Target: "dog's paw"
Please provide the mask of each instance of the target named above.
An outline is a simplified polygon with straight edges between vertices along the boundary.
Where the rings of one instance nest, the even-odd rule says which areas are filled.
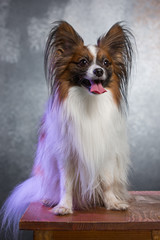
[[[127,210],[129,206],[127,202],[119,201],[115,201],[117,202],[107,203],[107,210]]]
[[[73,213],[72,209],[62,205],[58,205],[56,206],[50,210],[52,212],[56,215],[63,215],[72,214]]]

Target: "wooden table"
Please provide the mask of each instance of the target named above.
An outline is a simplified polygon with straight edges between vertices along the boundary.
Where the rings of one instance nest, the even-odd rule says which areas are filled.
[[[43,206],[39,203],[31,203],[25,213],[22,217],[19,224],[20,229],[33,230],[34,240],[69,240],[73,239],[80,240],[105,240],[103,239],[112,240],[151,240],[160,240],[160,191],[144,191],[142,192],[130,192],[133,198],[130,204],[130,208],[126,211],[108,211],[104,208],[100,208],[92,209],[88,211],[75,211],[73,215],[61,216],[56,216],[49,212],[47,207]]]

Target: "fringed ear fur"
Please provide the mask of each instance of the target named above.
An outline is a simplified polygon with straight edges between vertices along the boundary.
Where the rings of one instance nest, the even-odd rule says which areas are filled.
[[[54,23],[54,27],[50,31],[46,45],[45,52],[44,65],[46,78],[52,90],[54,83],[54,79],[55,69],[60,72],[63,71],[63,67],[68,60],[68,58],[72,56],[74,51],[76,47],[81,46],[84,44],[83,40],[79,35],[73,28],[71,25],[64,21],[59,21]]]
[[[122,23],[124,22],[119,22],[115,24],[114,24],[109,31],[98,39],[97,44],[99,47],[105,49],[109,54],[112,59],[112,62],[114,66],[114,72],[117,77],[120,81],[120,88],[122,96],[123,97],[125,101],[127,101],[127,97],[128,79],[131,70],[132,60],[133,51],[132,42],[135,42],[134,37],[130,30]]]

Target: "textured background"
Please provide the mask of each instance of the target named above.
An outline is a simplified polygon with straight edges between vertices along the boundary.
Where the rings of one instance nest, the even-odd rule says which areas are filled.
[[[47,89],[44,78],[43,65],[43,53],[46,37],[53,21],[63,19],[71,23],[74,27],[84,39],[86,44],[95,43],[97,38],[103,33],[107,31],[115,22],[125,20],[133,31],[136,39],[138,52],[133,74],[129,101],[130,105],[129,122],[129,138],[131,149],[132,168],[130,172],[130,180],[131,184],[130,189],[141,190],[160,190],[160,124],[160,23],[160,0],[129,0],[97,0],[56,0],[0,0],[0,205],[16,184],[27,178],[31,170],[36,147],[38,126],[48,95]]]

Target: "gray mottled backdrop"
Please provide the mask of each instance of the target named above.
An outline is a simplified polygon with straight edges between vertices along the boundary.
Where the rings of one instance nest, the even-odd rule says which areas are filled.
[[[129,100],[130,104],[129,122],[129,138],[131,149],[132,168],[130,172],[130,180],[131,184],[130,189],[141,190],[160,190],[160,90],[160,0],[111,0],[56,0],[0,0],[0,199],[2,203],[14,186],[23,180],[27,178],[31,170],[36,147],[38,126],[48,95],[47,88],[45,82],[43,68],[43,51],[47,35],[53,21],[63,19],[71,23],[84,39],[86,44],[95,43],[97,38],[103,33],[107,31],[115,22],[125,20],[134,32],[137,43],[138,53],[132,78],[132,83]]]

